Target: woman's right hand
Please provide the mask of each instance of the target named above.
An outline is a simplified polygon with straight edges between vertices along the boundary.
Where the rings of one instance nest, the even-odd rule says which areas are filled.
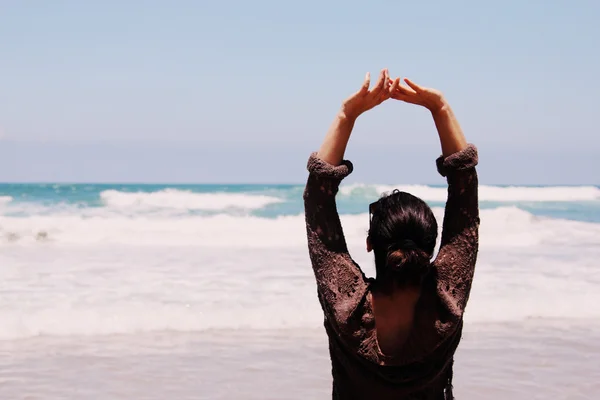
[[[380,73],[378,81],[372,89],[370,89],[370,75],[368,72],[361,88],[343,102],[341,112],[345,116],[353,120],[354,120],[363,113],[373,108],[389,98],[391,94],[390,89],[390,82],[389,74],[387,69],[383,69]]]
[[[404,82],[409,86],[405,86],[400,82],[400,78],[396,78],[393,82],[390,88],[390,97],[405,102],[422,106],[433,112],[441,110],[447,104],[441,91],[435,89],[423,87],[413,82],[407,78],[404,78]]]

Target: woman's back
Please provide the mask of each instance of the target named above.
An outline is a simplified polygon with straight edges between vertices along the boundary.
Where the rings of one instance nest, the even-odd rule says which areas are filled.
[[[419,200],[408,217],[403,211],[393,214],[373,210],[379,229],[369,230],[369,238],[373,238],[377,279],[367,279],[349,254],[337,209],[335,199],[340,182],[354,170],[350,161],[343,161],[343,156],[356,116],[384,100],[381,90],[387,80],[387,72],[383,71],[375,90],[369,92],[367,79],[363,88],[344,103],[343,110],[333,123],[319,152],[311,155],[308,162],[309,175],[304,194],[306,225],[309,253],[317,284],[317,293],[325,316],[324,325],[328,336],[332,367],[334,399],[452,399],[453,357],[462,335],[463,315],[469,296],[477,256],[479,218],[477,192],[478,182],[475,167],[478,161],[477,149],[472,145],[467,145],[452,112],[438,92],[411,84],[412,92],[405,88],[398,98],[430,108],[442,143],[443,154],[437,161],[438,172],[448,181],[448,198],[446,204],[440,248],[436,259],[430,263],[437,234],[437,225],[430,209]],[[398,210],[403,210],[402,198],[392,195]],[[381,226],[378,219],[390,214],[393,218]],[[400,90],[397,79],[389,90]],[[399,254],[399,264],[394,261]],[[398,287],[388,284],[398,282]]]
[[[389,295],[375,291],[372,295],[373,310],[375,322],[377,343],[381,352],[387,355],[395,355],[401,351],[413,328],[415,310],[420,294],[419,288],[409,287],[404,289],[396,290]]]
[[[477,205],[477,179],[474,167],[477,161],[477,152],[471,145],[464,151],[438,164],[442,173],[447,173],[450,184],[441,248],[418,295],[399,292],[392,297],[378,294],[373,280],[367,279],[349,254],[335,205],[335,198],[341,179],[352,170],[350,162],[337,166],[328,165],[313,154],[309,161],[310,176],[304,194],[309,253],[317,282],[319,298],[325,314],[325,326],[329,339],[335,399],[403,399],[417,394],[426,399],[451,398],[451,383],[453,356],[462,334],[462,317],[471,286],[477,251],[478,210]]]

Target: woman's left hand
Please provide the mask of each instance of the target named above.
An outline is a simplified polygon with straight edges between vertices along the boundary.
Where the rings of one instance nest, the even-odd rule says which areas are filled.
[[[347,118],[355,119],[363,113],[371,109],[380,104],[384,101],[390,98],[390,86],[391,84],[388,71],[387,69],[383,69],[375,86],[371,89],[369,89],[370,83],[370,74],[367,72],[363,85],[360,90],[348,98],[343,102],[341,111]]]
[[[419,105],[425,107],[434,113],[443,108],[446,104],[443,94],[439,90],[423,87],[418,85],[407,78],[404,79],[408,87],[401,85],[400,78],[396,78],[394,81],[390,81],[392,84],[389,90],[392,98],[409,103]]]

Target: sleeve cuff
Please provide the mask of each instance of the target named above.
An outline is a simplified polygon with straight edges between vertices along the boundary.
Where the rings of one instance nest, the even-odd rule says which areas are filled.
[[[316,151],[310,155],[308,162],[307,168],[310,173],[320,177],[331,178],[341,180],[350,174],[353,170],[353,164],[347,160],[343,160],[341,164],[337,166],[332,165],[326,162],[318,157]]]
[[[440,156],[436,161],[438,172],[445,177],[449,172],[456,171],[467,170],[475,167],[478,163],[478,151],[475,145],[469,143],[466,148],[447,157]]]

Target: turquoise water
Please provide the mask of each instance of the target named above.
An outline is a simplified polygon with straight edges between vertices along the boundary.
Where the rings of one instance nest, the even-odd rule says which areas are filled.
[[[302,185],[180,185],[92,184],[0,184],[1,215],[14,216],[46,215],[58,212],[83,212],[87,209],[107,208],[129,214],[169,210],[180,215],[212,215],[220,213],[231,213],[235,215],[248,214],[266,218],[289,215],[296,215],[302,212]],[[554,187],[533,186],[527,187],[489,186],[482,185],[480,189],[480,204],[482,209],[492,209],[502,207],[516,207],[534,215],[590,222],[600,222],[600,188],[596,186]],[[342,191],[338,197],[338,207],[341,214],[360,214],[366,212],[366,206],[381,193],[377,190],[382,186],[387,190],[395,186],[376,185],[351,185],[349,192]],[[443,207],[445,187],[439,186],[400,186],[409,191],[423,192],[423,198],[433,207]],[[263,196],[274,200],[265,199],[264,204],[246,204],[243,197],[238,198],[238,205],[225,201],[220,208],[218,194],[222,200],[228,200],[226,195]],[[158,193],[165,194],[159,199],[151,199]],[[119,198],[119,194],[131,196]],[[198,194],[206,196],[193,198]]]

